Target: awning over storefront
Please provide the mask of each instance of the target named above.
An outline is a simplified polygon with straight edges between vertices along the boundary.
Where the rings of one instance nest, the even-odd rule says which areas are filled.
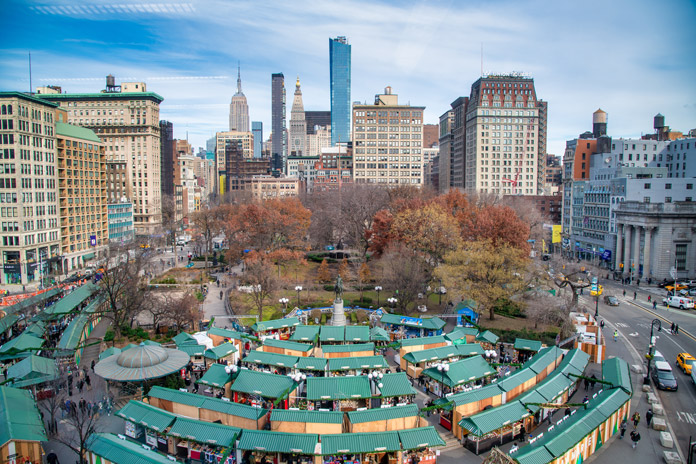
[[[122,440],[118,437],[114,435],[105,433],[95,433],[90,436],[86,447],[89,451],[102,458],[112,463],[155,464],[171,464],[167,457],[149,449],[144,449],[142,445],[126,440]]]
[[[242,369],[237,376],[231,387],[231,391],[249,394],[272,399],[283,398],[297,387],[297,383],[289,377],[244,369]]]
[[[320,326],[298,325],[293,333],[290,338],[291,341],[316,343],[320,328]]]
[[[295,367],[297,370],[326,371],[326,366],[329,360],[325,358],[307,357],[299,357]]]
[[[445,445],[444,441],[432,425],[431,426],[414,429],[401,430],[397,432],[403,449],[408,450],[419,449],[429,447],[431,448]]]
[[[487,410],[461,420],[459,425],[473,434],[480,437],[492,432],[511,425],[530,415],[530,412],[518,401],[512,401],[512,402]]]
[[[115,414],[129,421],[159,432],[163,432],[166,429],[173,423],[177,416],[166,411],[149,405],[140,401],[132,400]]]
[[[542,345],[541,341],[523,339],[521,338],[517,338],[514,343],[514,350],[521,350],[537,352],[541,349]]]
[[[321,455],[348,454],[355,454],[389,452],[397,451],[401,449],[401,445],[399,439],[399,435],[397,431],[382,431],[384,432],[366,433],[354,433],[323,435],[321,437]]]
[[[226,357],[236,352],[237,350],[236,346],[232,343],[227,342],[207,350],[204,353],[204,357],[209,359],[218,360]]]
[[[405,372],[401,372],[397,373],[388,373],[378,380],[383,385],[380,389],[382,398],[414,395],[418,392],[413,387]]]
[[[371,394],[369,380],[367,376],[340,376],[336,377],[308,377],[306,381],[307,385],[307,400],[311,401],[371,398]]]
[[[264,321],[255,323],[252,327],[253,332],[262,332],[297,326],[299,325],[299,320],[296,316],[291,318],[285,318],[281,319]]]
[[[301,434],[250,430],[244,429],[237,449],[260,451],[271,453],[297,454],[314,455],[320,438],[317,434]]]
[[[210,444],[217,446],[227,447],[231,446],[240,434],[241,429],[225,425],[197,420],[181,417],[177,417],[174,423],[168,433],[168,435],[174,436],[199,443]]]
[[[475,380],[486,377],[495,373],[495,369],[492,367],[479,355],[453,362],[448,364],[449,367],[447,371],[440,371],[433,367],[424,370],[423,374],[439,382],[443,383],[451,388],[458,385],[475,381]]]
[[[58,377],[58,369],[55,360],[34,355],[31,355],[26,358],[14,364],[7,368],[7,378],[11,381],[7,384],[13,387],[20,388],[55,381]]]
[[[366,326],[345,326],[345,342],[370,342],[370,337],[369,328]]]
[[[195,381],[200,384],[212,386],[218,388],[223,388],[225,384],[231,381],[231,374],[226,371],[227,366],[220,364],[215,363],[211,365],[201,378]]]

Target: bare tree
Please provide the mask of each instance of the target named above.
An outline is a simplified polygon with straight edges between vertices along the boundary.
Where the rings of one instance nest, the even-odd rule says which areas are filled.
[[[278,280],[271,264],[261,259],[247,263],[243,278],[246,285],[248,285],[252,288],[251,295],[260,317],[262,316],[262,311],[264,303],[278,288]]]
[[[535,330],[540,325],[555,327],[560,329],[561,338],[565,338],[574,332],[574,327],[570,319],[570,313],[572,306],[566,298],[555,296],[544,290],[536,290],[525,292],[516,300],[524,306],[524,312],[527,317],[535,323]]]
[[[106,307],[100,315],[112,321],[112,325],[116,333],[120,338],[122,326],[127,325],[131,326],[138,315],[147,309],[150,303],[150,290],[144,278],[145,268],[148,262],[142,249],[135,247],[128,248],[112,247],[107,251],[107,260],[108,264],[105,268],[99,283],[100,291],[106,302]]]
[[[172,322],[176,327],[178,332],[188,326],[195,327],[195,322],[201,320],[202,316],[199,302],[190,292],[178,295],[172,294],[166,295],[165,304],[168,310],[166,319]]]
[[[202,209],[194,213],[191,218],[193,223],[197,228],[203,239],[205,259],[205,268],[207,271],[208,265],[208,258],[213,249],[213,238],[221,231],[220,220],[220,207],[214,208]]]
[[[87,464],[86,453],[88,444],[93,434],[101,432],[103,427],[101,417],[97,414],[93,414],[85,407],[80,407],[78,403],[71,402],[71,407],[66,417],[63,428],[53,439],[66,446],[78,455],[78,464]]]
[[[53,394],[45,398],[38,403],[39,407],[48,417],[48,426],[47,428],[49,437],[54,437],[57,433],[58,417],[58,413],[61,409],[65,400],[65,392],[62,387],[64,382],[60,378],[54,382]]]
[[[182,221],[177,217],[176,199],[171,195],[164,195],[162,198],[162,203],[161,207],[162,213],[162,224],[163,232],[168,239],[166,245],[172,245],[174,252],[174,261],[177,262],[176,233],[180,226]]]
[[[385,287],[394,291],[397,299],[397,307],[404,312],[410,304],[417,299],[418,293],[422,292],[426,282],[430,280],[430,268],[420,254],[401,244],[396,244],[389,247],[379,262],[382,274],[382,281]]]

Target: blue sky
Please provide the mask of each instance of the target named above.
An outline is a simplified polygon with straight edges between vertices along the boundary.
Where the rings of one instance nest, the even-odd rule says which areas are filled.
[[[562,154],[565,141],[591,128],[591,113],[600,107],[609,113],[609,135],[628,137],[651,131],[653,114],[661,112],[672,129],[686,131],[696,127],[696,6],[693,1],[664,0],[658,3],[641,0],[584,1],[486,0],[355,1],[169,0],[123,2],[94,0],[58,0],[32,1],[4,0],[0,31],[0,90],[28,90],[27,52],[32,51],[33,86],[55,84],[70,92],[95,92],[104,88],[104,76],[112,72],[119,81],[146,80],[149,90],[164,96],[160,116],[173,122],[177,139],[188,136],[193,146],[204,146],[206,138],[227,127],[230,96],[235,92],[237,60],[242,62],[243,89],[249,102],[251,120],[263,121],[265,138],[270,130],[271,73],[284,72],[290,106],[296,75],[301,79],[306,110],[329,110],[328,38],[345,34],[352,45],[352,101],[370,101],[389,84],[402,102],[426,106],[426,123],[434,123],[457,97],[469,94],[472,83],[480,76],[482,43],[484,72],[520,71],[534,76],[538,96],[549,102],[548,152]]]

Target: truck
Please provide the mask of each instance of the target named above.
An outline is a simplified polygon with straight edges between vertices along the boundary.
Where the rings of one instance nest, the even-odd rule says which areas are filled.
[[[663,305],[670,307],[678,308],[683,310],[688,309],[694,309],[694,301],[689,298],[681,296],[669,296],[663,299]]]

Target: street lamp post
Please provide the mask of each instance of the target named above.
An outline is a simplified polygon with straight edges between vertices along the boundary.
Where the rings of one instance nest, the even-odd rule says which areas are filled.
[[[284,297],[279,299],[279,302],[284,305],[283,313],[284,315],[287,310],[287,304],[289,303],[289,299]]]
[[[300,305],[300,293],[303,289],[303,287],[298,285],[298,286],[295,287],[295,289],[297,292],[298,308]]]
[[[388,303],[390,304],[392,308],[394,307],[398,300],[397,298],[391,297],[387,299]]]
[[[437,367],[438,370],[441,374],[441,397],[444,397],[444,377],[445,373],[449,371],[449,365],[445,363],[439,363]]]
[[[658,319],[653,319],[651,325],[651,329],[649,342],[648,347],[648,357],[647,355],[648,360],[647,373],[644,379],[644,384],[649,384],[651,362],[654,354],[655,342],[653,334],[654,333],[654,329],[657,325],[657,331],[660,332],[661,330],[661,321]]]
[[[440,285],[438,289],[439,299],[439,304],[441,307],[442,299],[442,295],[445,294],[446,294],[446,289],[442,284],[441,279],[440,281]]]
[[[596,295],[596,304],[595,313],[594,318],[595,316],[595,321],[599,320],[598,319],[598,307],[599,297],[599,293],[597,290],[595,297]]]
[[[380,293],[382,289],[382,287],[381,286],[377,286],[376,285],[375,290],[377,293],[378,300],[377,303],[378,308],[380,304]]]

